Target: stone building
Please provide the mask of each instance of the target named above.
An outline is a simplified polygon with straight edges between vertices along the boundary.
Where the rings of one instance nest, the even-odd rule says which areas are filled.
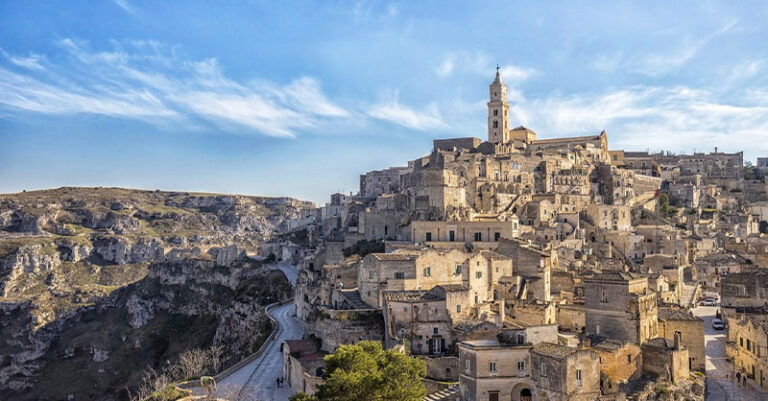
[[[390,348],[405,341],[410,342],[411,350],[414,354],[439,354],[455,352],[452,319],[446,307],[445,294],[435,291],[413,290],[415,291],[383,291],[384,304],[383,308],[385,327],[385,347]]]
[[[534,346],[530,353],[531,361],[531,378],[536,388],[537,399],[541,400],[562,401],[596,400],[600,395],[600,358],[596,352],[586,349],[581,349],[553,343],[543,342]]]
[[[687,349],[679,343],[679,336],[676,336],[675,340],[671,341],[665,338],[654,338],[641,345],[643,356],[643,370],[646,374],[655,376],[660,380],[665,380],[675,382],[688,378],[690,373],[689,366],[689,354]]]
[[[382,170],[370,171],[360,176],[360,182],[359,195],[368,198],[375,198],[383,194],[388,194],[397,193],[400,188],[400,180],[401,176],[411,171],[408,167],[392,167]]]
[[[586,314],[586,332],[623,341],[629,341],[640,344],[658,335],[658,328],[656,294],[648,288],[648,281],[646,276],[631,273],[614,271],[606,271],[584,279],[584,283]]]
[[[627,341],[621,341],[600,336],[592,335],[583,338],[583,346],[590,349],[598,354],[600,362],[600,387],[605,394],[617,394],[629,381],[641,378],[643,371],[642,352],[640,346],[634,343]]]
[[[411,233],[411,240],[416,243],[429,242],[459,242],[463,243],[476,242],[497,242],[501,239],[509,239],[517,237],[519,232],[519,222],[517,216],[512,215],[508,220],[500,221],[496,219],[492,220],[464,221],[412,221],[410,225]]]
[[[748,383],[764,392],[768,391],[768,322],[751,318],[731,319],[728,330],[728,342],[726,346],[726,355],[734,359],[734,366],[742,382]]]
[[[531,380],[531,376],[529,352],[533,345],[525,339],[520,342],[501,343],[496,339],[482,340],[465,341],[458,344],[459,352],[459,381],[462,401],[533,401],[534,386]]]
[[[326,354],[320,351],[315,343],[309,340],[287,340],[282,345],[283,360],[282,375],[295,392],[303,392],[307,394],[314,394],[319,386],[323,381],[321,377],[324,369],[326,365],[323,358]]]
[[[674,308],[663,307],[659,309],[658,315],[659,323],[659,331],[658,336],[673,341],[677,335],[682,345],[686,347],[689,353],[689,362],[688,366],[690,370],[705,371],[706,357],[705,336],[704,321],[685,310]]]

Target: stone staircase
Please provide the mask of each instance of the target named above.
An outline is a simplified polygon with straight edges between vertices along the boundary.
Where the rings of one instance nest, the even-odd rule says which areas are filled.
[[[349,303],[355,309],[371,309],[372,307],[364,302],[361,298],[359,292],[355,289],[348,290],[340,290],[346,299]]]
[[[682,307],[691,308],[695,307],[697,301],[696,296],[699,291],[700,285],[698,284],[693,285],[685,284],[684,285],[682,293],[682,298],[680,303]]]
[[[454,386],[428,395],[423,398],[423,401],[459,401],[460,391],[458,384]]]

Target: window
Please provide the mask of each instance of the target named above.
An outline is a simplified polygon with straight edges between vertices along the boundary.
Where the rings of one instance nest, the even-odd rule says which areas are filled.
[[[493,372],[492,373],[497,371],[496,368],[496,362],[494,361],[489,363],[489,372]]]
[[[455,232],[452,230],[450,230],[449,233],[449,240],[450,242],[454,242],[455,240]]]
[[[632,360],[631,354],[628,354],[627,357],[627,363],[630,364],[631,364]]]
[[[477,231],[474,235],[474,241],[480,242],[481,240],[482,242],[482,233],[478,232]]]
[[[462,267],[461,265],[457,265],[455,269],[455,274],[457,274],[457,275],[462,273]]]
[[[427,277],[431,276],[431,267],[428,266],[424,268],[424,276]]]
[[[540,366],[540,376],[545,377],[547,376],[546,367],[546,365],[542,363]]]
[[[518,371],[524,371],[525,369],[525,361],[518,361],[517,364]]]
[[[369,272],[369,279],[374,279],[374,272],[370,271],[372,272]]]
[[[493,113],[494,116],[498,116],[498,110],[494,110]]]
[[[582,373],[581,369],[577,369],[576,372],[576,374],[577,386],[580,387],[582,386]]]
[[[408,307],[404,307],[403,310],[403,312],[408,312]]]
[[[477,271],[476,274],[476,278],[478,279],[482,278],[482,273],[481,271]]]
[[[470,370],[470,361],[471,360],[467,359],[465,361],[465,369],[468,373]]]
[[[395,272],[395,279],[404,279],[404,272]]]
[[[426,232],[425,236],[425,240],[428,241],[432,241],[432,233],[430,232]]]
[[[498,128],[498,122],[499,121],[495,120],[493,122],[493,128]]]
[[[438,331],[438,327],[434,327],[433,330],[433,334],[438,334],[439,330]]]
[[[388,226],[385,225],[384,228],[384,235],[388,235]]]
[[[457,304],[456,309],[457,313],[461,313],[461,305],[459,304]]]
[[[741,347],[743,348],[744,345],[743,338],[741,337],[739,338],[740,346]]]
[[[608,302],[607,293],[604,289],[601,294],[601,300],[599,300],[603,303],[607,303]]]
[[[749,352],[751,349],[751,340],[749,339],[747,339],[746,344],[747,344],[746,347]]]
[[[494,235],[494,241],[498,242],[500,238],[500,234],[499,232],[495,232]]]

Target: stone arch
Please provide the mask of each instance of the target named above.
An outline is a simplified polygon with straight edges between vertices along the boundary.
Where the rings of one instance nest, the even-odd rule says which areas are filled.
[[[511,401],[536,401],[537,399],[534,395],[533,389],[535,388],[533,384],[530,380],[522,380],[513,386],[511,392]]]

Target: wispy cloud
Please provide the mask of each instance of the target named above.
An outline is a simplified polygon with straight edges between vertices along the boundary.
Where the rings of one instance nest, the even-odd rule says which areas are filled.
[[[419,111],[404,105],[399,102],[397,93],[383,96],[388,98],[370,107],[367,112],[369,116],[396,124],[410,129],[423,131],[432,129],[445,128],[448,126],[443,120],[436,105],[432,104],[428,106],[423,110]]]
[[[630,149],[643,149],[647,148],[690,151],[692,147],[700,148],[719,145],[723,148],[748,143],[754,144],[754,151],[768,152],[768,108],[765,104],[765,93],[754,90],[732,95],[733,101],[724,100],[721,95],[710,91],[679,87],[670,88],[637,86],[625,89],[608,91],[596,94],[563,96],[557,94],[514,105],[511,109],[513,119],[532,127],[543,137],[565,136],[599,132],[604,129],[608,130],[612,147],[622,147]]]
[[[450,75],[453,70],[454,66],[454,61],[452,57],[450,57],[445,59],[440,65],[435,68],[435,72],[438,77],[445,77]]]
[[[438,77],[443,78],[449,76],[454,73],[460,73],[476,75],[480,75],[486,77],[491,76],[495,71],[495,67],[500,63],[492,61],[489,55],[481,51],[473,52],[462,52],[453,52],[446,55],[441,63],[435,67],[435,73]],[[511,64],[501,65],[503,77],[506,83],[515,84],[526,80],[537,73],[535,69]]]
[[[1,48],[0,49],[0,54],[13,64],[17,66],[33,70],[45,70],[41,63],[44,59],[44,57],[40,55],[34,53],[30,53],[27,57],[11,55]]]
[[[685,37],[679,47],[673,51],[666,53],[652,54],[636,61],[637,66],[633,71],[647,76],[654,77],[676,71],[697,55],[700,51],[714,39],[728,32],[737,25],[738,20],[732,20],[713,32],[700,38]]]
[[[319,127],[327,119],[349,118],[350,112],[329,100],[322,91],[319,81],[310,77],[300,77],[285,85],[268,82],[244,84],[226,76],[216,59],[197,61],[178,58],[174,55],[173,48],[157,42],[134,42],[117,44],[115,49],[110,51],[92,51],[87,43],[65,38],[60,44],[72,58],[72,65],[53,66],[52,70],[38,71],[33,75],[24,75],[0,68],[0,108],[50,114],[96,114],[120,118],[133,118],[160,124],[167,124],[169,119],[181,123],[189,123],[194,120],[206,121],[227,130],[245,131],[280,137],[293,137],[298,130]]]
[[[136,14],[136,9],[127,1],[129,0],[114,0],[115,4],[122,9],[127,12],[131,14]]]

